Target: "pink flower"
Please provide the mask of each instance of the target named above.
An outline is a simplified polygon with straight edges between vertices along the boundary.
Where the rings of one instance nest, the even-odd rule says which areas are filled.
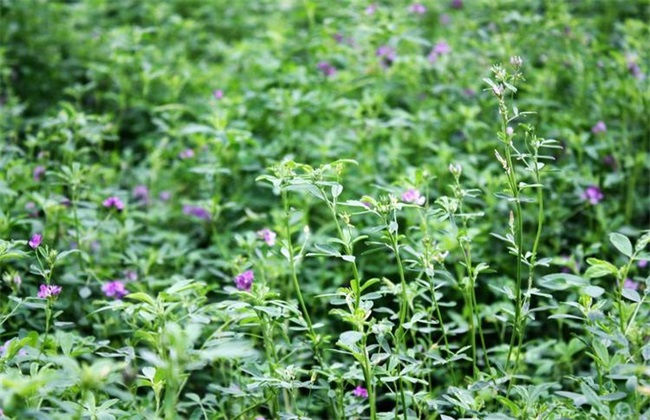
[[[252,284],[254,280],[254,272],[251,270],[247,270],[240,274],[235,277],[234,279],[237,289],[241,290],[250,291]]]
[[[443,55],[447,54],[451,52],[451,47],[445,41],[441,41],[434,45],[428,57],[429,62],[434,63]]]
[[[353,395],[359,398],[368,398],[368,393],[367,389],[359,385],[359,386],[356,387],[352,392]]]
[[[604,197],[603,193],[597,186],[591,185],[586,188],[582,195],[582,199],[589,201],[593,205],[597,205]]]
[[[110,196],[112,197],[109,197],[103,201],[103,206],[107,208],[114,208],[119,211],[122,211],[124,208],[124,204],[119,198],[115,196]]]
[[[598,121],[591,129],[591,130],[593,134],[597,134],[602,132],[606,132],[607,130],[606,124],[602,121]]]
[[[53,297],[58,296],[62,290],[62,286],[41,284],[38,291],[37,296],[38,298],[45,299]]]
[[[452,0],[451,4],[451,8],[456,9],[460,9],[463,7],[463,3],[462,0]]]
[[[640,268],[644,268],[648,266],[648,260],[640,260],[637,264],[638,267]]]
[[[36,182],[40,181],[42,177],[45,173],[46,171],[45,167],[41,166],[37,166],[33,171],[33,177]]]
[[[194,151],[193,150],[188,148],[184,150],[179,153],[179,158],[183,160],[185,160],[193,158],[195,155]]]
[[[159,195],[160,200],[164,201],[168,201],[171,197],[171,193],[168,191],[162,191]]]
[[[133,190],[133,197],[137,200],[139,200],[145,203],[149,202],[149,192],[148,188],[144,185],[137,185]]]
[[[638,290],[639,285],[638,284],[638,283],[628,278],[629,279],[626,279],[624,283],[623,288],[628,289],[634,290]]]
[[[213,97],[214,95],[215,99],[220,100],[223,98],[224,94],[222,90],[220,89],[218,89],[213,91]]]
[[[365,11],[366,15],[371,15],[375,13],[377,11],[378,7],[376,3],[373,3],[366,7]]]
[[[196,217],[200,219],[206,220],[210,220],[211,219],[211,215],[209,211],[201,207],[189,205],[184,205],[183,208],[183,212],[184,214]]]
[[[31,238],[28,242],[28,244],[32,249],[36,249],[41,244],[42,240],[42,235],[40,234],[33,234]]]
[[[412,13],[417,14],[421,14],[419,15],[425,14],[427,10],[425,6],[419,3],[414,3],[409,7],[409,11]]]
[[[402,194],[402,200],[406,203],[413,203],[419,205],[423,205],[425,202],[425,197],[421,195],[421,194],[418,189],[411,188]]]
[[[337,71],[335,67],[327,62],[322,61],[324,62],[319,62],[317,66],[319,70],[323,73],[324,76],[329,77],[335,75]]]
[[[274,246],[276,242],[276,240],[277,234],[269,229],[265,228],[257,232],[258,237],[264,240],[268,246]]]
[[[107,283],[102,286],[102,290],[107,297],[111,297],[119,300],[130,292],[127,291],[123,282],[119,280],[115,280]]]

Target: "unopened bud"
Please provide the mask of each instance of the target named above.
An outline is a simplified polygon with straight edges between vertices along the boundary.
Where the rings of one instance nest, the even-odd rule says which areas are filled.
[[[506,129],[506,133],[508,136],[512,136],[514,133],[514,129],[512,127],[508,126]]]
[[[501,164],[506,172],[508,169],[508,165],[506,160],[502,157],[498,151],[499,150],[495,150],[495,155],[497,159]]]
[[[500,85],[495,85],[492,90],[493,90],[493,92],[497,97],[501,97],[502,96],[504,92],[504,88],[503,86],[499,84]]]
[[[450,164],[449,166],[449,170],[452,175],[456,178],[459,178],[462,172],[462,166],[459,164]]]
[[[510,64],[514,67],[518,69],[519,68],[523,65],[523,61],[521,57],[515,55],[510,58]]]

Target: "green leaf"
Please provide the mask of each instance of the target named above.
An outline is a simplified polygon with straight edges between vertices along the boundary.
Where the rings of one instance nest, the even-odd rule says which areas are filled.
[[[582,291],[589,296],[593,298],[597,298],[604,294],[605,291],[606,290],[598,286],[594,286],[590,285],[583,288]]]
[[[633,302],[637,303],[641,302],[641,298],[638,292],[632,289],[628,288],[624,288],[622,291],[622,296],[629,300],[633,301]]]
[[[155,305],[155,302],[152,297],[145,293],[139,292],[135,292],[137,293],[130,293],[125,297],[132,300],[135,300],[147,303],[153,306]]]
[[[633,248],[630,240],[625,236],[619,233],[611,233],[609,236],[610,241],[620,252],[626,256],[631,257],[633,253]]]
[[[339,340],[337,344],[354,352],[358,352],[359,350],[356,344],[359,341],[363,338],[363,334],[359,332],[355,331],[347,331],[340,334]]]
[[[564,273],[557,273],[544,276],[539,281],[540,286],[553,290],[565,290],[571,287],[579,287],[588,286],[589,284],[587,280],[581,277],[575,275]]]

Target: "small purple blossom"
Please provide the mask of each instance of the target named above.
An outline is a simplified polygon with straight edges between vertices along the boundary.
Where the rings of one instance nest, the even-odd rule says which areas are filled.
[[[451,17],[447,14],[444,13],[440,15],[439,19],[439,23],[446,26],[447,25],[451,23]]]
[[[617,162],[614,156],[612,155],[605,155],[602,160],[605,165],[609,166],[612,170],[616,170],[617,168]]]
[[[190,150],[189,148],[184,150],[179,153],[179,158],[183,160],[185,160],[193,158],[195,156],[195,152],[191,149]]]
[[[459,9],[463,8],[463,4],[462,0],[452,0],[450,6],[451,8],[455,9]]]
[[[627,58],[627,68],[630,74],[635,78],[639,80],[642,80],[646,77],[643,73],[634,56],[629,55]]]
[[[38,248],[42,241],[42,235],[37,233],[34,233],[31,238],[28,242],[28,245],[33,249],[34,249]]]
[[[168,191],[162,191],[159,195],[160,200],[164,201],[168,201],[171,197],[171,193]]]
[[[624,281],[623,288],[628,289],[634,290],[638,290],[639,286],[640,285],[636,282],[628,278]]]
[[[396,57],[396,53],[394,49],[392,47],[385,45],[381,45],[376,51],[376,56],[385,58],[386,59],[390,61],[394,61]]]
[[[213,91],[213,95],[216,100],[220,100],[223,98],[224,94],[223,90],[219,89]]]
[[[582,195],[582,199],[589,201],[592,205],[596,205],[605,197],[599,187],[592,185],[586,188]]]
[[[183,214],[188,215],[196,217],[200,219],[206,220],[210,220],[211,219],[211,215],[209,211],[201,207],[189,205],[184,205],[183,208]]]
[[[333,35],[333,39],[339,44],[343,42],[344,38],[343,34],[337,33]]]
[[[247,270],[240,274],[235,277],[234,279],[237,289],[241,290],[250,291],[254,280],[254,272],[251,270]]]
[[[137,281],[138,279],[138,274],[136,271],[132,270],[127,270],[125,271],[124,272],[124,276],[126,281]]]
[[[638,267],[640,268],[644,268],[648,266],[648,260],[640,260],[637,264]]]
[[[62,286],[41,284],[38,291],[37,296],[38,298],[45,299],[57,296],[61,293],[62,289]]]
[[[318,63],[317,68],[322,72],[324,76],[329,77],[335,75],[337,71],[335,67],[329,63],[324,61]]]
[[[118,300],[125,296],[129,293],[126,289],[124,283],[119,280],[115,280],[107,283],[102,286],[102,290],[107,297],[111,297]]]
[[[264,240],[268,246],[274,246],[276,242],[276,240],[277,234],[269,229],[265,228],[257,232],[258,237]]]
[[[106,208],[114,208],[119,211],[122,211],[124,208],[124,204],[119,198],[115,196],[110,196],[112,197],[109,197],[103,201],[103,206]]]
[[[4,356],[6,353],[9,346],[13,340],[14,339],[12,339],[7,341],[2,345],[0,347],[0,356]],[[26,350],[21,348],[18,353],[19,356],[24,356],[28,355]],[[2,409],[0,409],[0,416],[4,415],[3,414]]]
[[[597,134],[602,132],[606,132],[607,130],[606,124],[602,121],[598,121],[591,129],[591,130],[593,134]]]
[[[365,11],[366,15],[373,15],[378,9],[378,5],[375,3],[373,3],[366,7]]]
[[[42,177],[45,173],[46,172],[46,168],[42,166],[37,166],[33,171],[33,179],[38,182],[39,181],[40,181]]]
[[[438,60],[438,58],[442,56],[451,52],[451,48],[447,42],[443,41],[439,41],[441,42],[436,43],[432,49],[428,57],[429,62],[434,63]]]
[[[145,203],[149,201],[149,192],[148,188],[144,185],[137,185],[133,190],[133,197],[137,200],[139,200]]]
[[[421,14],[419,15],[425,14],[427,10],[425,6],[420,3],[414,3],[408,8],[409,12],[416,14]]]
[[[418,189],[410,188],[402,194],[401,199],[406,203],[413,203],[419,205],[423,205],[425,202],[425,197],[421,195],[421,194]]]
[[[367,389],[359,385],[352,391],[352,393],[355,397],[362,398],[368,398],[368,393]]]

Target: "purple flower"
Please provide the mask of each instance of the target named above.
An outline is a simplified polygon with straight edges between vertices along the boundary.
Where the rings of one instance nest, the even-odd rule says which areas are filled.
[[[352,392],[353,395],[359,398],[368,398],[368,393],[367,389],[359,385],[359,386],[356,387]]]
[[[638,267],[640,268],[644,268],[648,266],[648,260],[640,260],[637,264]]]
[[[46,171],[45,167],[41,166],[37,166],[33,171],[33,177],[36,182],[40,181],[42,176],[44,175]]]
[[[627,67],[628,70],[632,76],[639,80],[644,80],[645,76],[641,70],[640,66],[637,64],[633,56],[628,56]]]
[[[194,158],[195,154],[193,150],[188,148],[184,150],[179,153],[179,158],[183,160]]]
[[[450,7],[454,9],[460,9],[463,7],[463,3],[462,0],[452,0]]]
[[[139,200],[146,203],[149,201],[149,192],[148,188],[144,185],[137,185],[133,190],[133,197],[137,200]]]
[[[333,35],[333,39],[339,44],[343,42],[344,38],[343,34],[337,33]]]
[[[0,347],[0,356],[4,356],[5,355],[8,348],[13,339],[7,341],[2,345]],[[18,353],[19,356],[26,356],[27,354],[26,350],[21,348]],[[0,409],[0,416],[4,415],[3,414],[2,409]]]
[[[607,130],[607,128],[604,122],[602,121],[598,121],[591,129],[591,130],[593,134],[597,134],[602,132],[606,132]]]
[[[213,91],[213,95],[216,100],[220,100],[223,98],[224,94],[222,90],[220,89],[218,89]]]
[[[444,13],[440,15],[439,19],[439,23],[446,26],[447,25],[450,23],[451,23],[451,17],[447,14]]]
[[[402,200],[406,203],[414,203],[418,205],[423,205],[425,202],[425,197],[420,195],[422,194],[417,190],[418,189],[410,188],[402,194]]]
[[[162,191],[159,195],[160,200],[164,201],[168,201],[171,197],[171,193],[168,191]]]
[[[276,242],[276,240],[277,234],[269,229],[265,228],[257,232],[258,237],[262,239],[266,242],[268,246],[274,246]]]
[[[587,200],[593,205],[598,204],[604,197],[603,193],[597,186],[591,185],[586,188],[582,195],[582,199]]]
[[[639,286],[639,284],[628,278],[627,278],[624,283],[623,288],[628,289],[634,290],[638,290]]]
[[[127,282],[128,281],[137,281],[138,279],[138,275],[136,271],[132,270],[128,270],[124,272],[124,276]]]
[[[419,3],[415,3],[410,6],[409,7],[409,12],[416,14],[421,14],[419,15],[425,14],[427,10],[425,6]]]
[[[112,197],[109,197],[103,201],[103,206],[106,208],[114,208],[119,211],[122,211],[124,208],[124,204],[119,198],[115,196],[110,196]]]
[[[183,212],[184,214],[196,217],[200,219],[206,220],[210,220],[211,219],[211,215],[209,211],[201,207],[189,205],[184,205],[183,208]]]
[[[396,53],[394,49],[389,46],[385,45],[381,45],[376,51],[376,56],[385,58],[385,59],[390,61],[394,61],[396,57]]]
[[[237,289],[241,290],[250,291],[252,284],[254,280],[254,272],[251,270],[247,270],[240,274],[235,277],[234,279]]]
[[[115,299],[119,300],[123,297],[129,293],[126,289],[124,283],[119,280],[115,280],[107,283],[102,286],[102,290],[107,297],[111,297]]]
[[[429,62],[434,63],[443,55],[447,54],[451,52],[451,47],[444,41],[440,41],[433,47],[428,57]]]
[[[38,291],[37,296],[38,298],[45,299],[53,297],[58,296],[62,290],[62,286],[41,284]]]
[[[612,170],[616,170],[617,168],[617,162],[614,156],[610,155],[606,155],[602,160],[605,165],[609,166]]]
[[[36,249],[41,244],[42,240],[42,235],[37,233],[35,234],[33,234],[31,238],[28,242],[28,244],[32,249]]]
[[[328,77],[332,76],[336,74],[336,68],[327,62],[323,61],[319,62],[317,66],[319,70],[323,73],[324,76]]]
[[[376,3],[373,3],[366,7],[365,11],[366,15],[371,15],[375,13],[377,11],[378,7]]]

